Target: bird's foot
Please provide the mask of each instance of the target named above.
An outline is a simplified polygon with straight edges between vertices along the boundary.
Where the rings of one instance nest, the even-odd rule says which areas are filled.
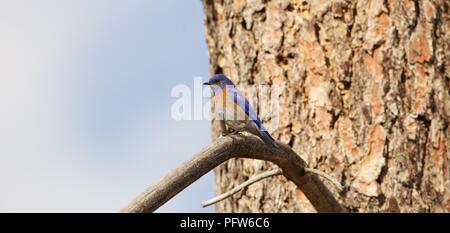
[[[229,129],[229,130],[228,134],[233,135],[240,135],[240,131],[232,129]]]

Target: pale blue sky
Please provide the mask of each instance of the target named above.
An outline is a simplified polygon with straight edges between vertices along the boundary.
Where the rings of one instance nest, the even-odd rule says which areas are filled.
[[[208,74],[208,56],[206,47],[202,7],[199,0],[187,1],[125,0],[0,0],[0,186],[0,212],[115,212],[146,187],[208,144],[210,140],[210,123],[206,121],[174,121],[170,115],[171,104],[176,100],[169,95],[173,86],[179,84],[193,85],[193,77],[200,76],[206,78]],[[213,207],[202,209],[199,202],[214,195],[213,174],[208,174],[161,208],[159,212],[196,212],[213,211]]]

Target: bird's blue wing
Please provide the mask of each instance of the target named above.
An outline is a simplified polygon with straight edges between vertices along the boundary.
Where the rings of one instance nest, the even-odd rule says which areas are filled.
[[[247,99],[233,87],[229,87],[231,88],[227,88],[227,94],[233,101],[237,106],[244,110],[245,114],[248,115],[250,120],[254,121],[254,123],[258,126],[259,130],[264,131],[266,131],[263,126],[261,121],[256,113],[250,105]]]
[[[227,89],[227,93],[228,97],[232,98],[234,103],[239,107],[244,110],[245,114],[249,116],[250,121],[252,121],[257,128],[260,134],[260,137],[266,142],[277,148],[279,148],[277,144],[264,127],[261,121],[254,110],[252,108],[249,103],[247,99],[242,95],[233,87],[234,88],[229,88]]]

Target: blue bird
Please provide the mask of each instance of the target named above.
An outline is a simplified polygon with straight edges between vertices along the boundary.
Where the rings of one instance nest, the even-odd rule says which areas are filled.
[[[215,106],[214,111],[221,121],[222,135],[227,135],[227,126],[236,133],[243,131],[246,131],[257,136],[262,139],[265,143],[278,148],[277,144],[264,127],[261,121],[244,96],[239,93],[234,84],[229,78],[222,74],[216,74],[210,78],[208,82],[204,83],[204,85],[209,85],[212,89],[214,94],[213,101]]]

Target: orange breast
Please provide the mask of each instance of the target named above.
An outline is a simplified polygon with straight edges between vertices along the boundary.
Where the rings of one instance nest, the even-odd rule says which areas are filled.
[[[222,91],[220,94],[216,95],[213,97],[214,105],[214,112],[218,113],[219,114],[223,114],[225,118],[225,120],[229,121],[238,120],[244,120],[248,119],[243,109],[234,103],[233,99],[227,95],[226,91]]]

